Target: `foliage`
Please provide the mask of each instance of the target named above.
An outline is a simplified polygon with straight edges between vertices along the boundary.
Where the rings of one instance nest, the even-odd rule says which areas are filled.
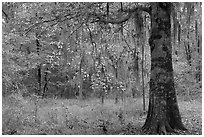
[[[145,25],[141,24],[144,23],[143,14],[135,15],[135,19],[123,24],[121,29],[121,24],[110,24],[94,22],[94,18],[90,17],[89,12],[99,12],[101,8],[101,14],[106,14],[105,12],[107,7],[106,3],[3,3],[3,42],[2,46],[3,56],[3,89],[3,93],[9,93],[13,89],[24,87],[31,93],[37,92],[38,88],[36,71],[41,65],[41,85],[47,83],[43,80],[47,71],[48,71],[47,77],[49,77],[47,84],[49,93],[54,94],[49,90],[59,85],[53,83],[60,81],[61,85],[71,86],[70,88],[78,88],[88,76],[92,77],[91,84],[93,89],[100,88],[98,89],[113,87],[119,83],[127,84],[136,78],[129,75],[136,73],[139,77],[140,72],[138,64],[143,61],[141,59],[142,54],[139,53],[141,49],[138,44],[135,31],[142,28],[148,27],[148,17]],[[189,57],[191,52],[191,67],[192,75],[200,75],[199,63],[201,59],[194,45],[198,44],[201,33],[199,28],[201,27],[201,17],[198,11],[201,9],[199,3],[195,3],[194,6],[180,3],[182,4],[175,4],[175,12],[174,16],[175,28],[175,35],[178,34],[176,41],[182,46],[175,45],[176,52],[182,52],[181,56],[176,55],[175,58],[180,59],[184,56]],[[122,3],[122,5],[115,3],[109,3],[109,14],[116,17],[115,11],[122,6],[131,8],[130,3]],[[196,20],[189,22],[189,29],[185,29],[185,20]],[[186,52],[185,48],[187,43],[189,43],[191,50],[190,52]],[[67,78],[66,80],[55,80],[60,75]],[[143,65],[149,70],[150,64],[147,62]],[[31,83],[24,83],[28,79],[33,79]],[[188,41],[184,41],[185,37],[189,32]],[[146,46],[145,53],[148,59],[148,49]],[[135,60],[136,58],[135,54],[137,54],[138,61]],[[38,40],[40,47],[36,45]],[[59,91],[64,95],[63,90]],[[186,18],[186,14],[191,18]],[[138,82],[140,78],[136,76]],[[180,32],[177,32],[180,26]],[[81,83],[79,79],[83,79]],[[102,65],[105,71],[102,70]],[[136,5],[140,3],[133,3]],[[88,93],[87,90],[84,94]],[[196,41],[192,41],[196,38]],[[134,22],[136,26],[134,27]]]
[[[150,30],[151,25],[150,16],[143,12],[139,12],[138,8],[143,8],[145,11],[150,5],[150,3],[128,2],[92,2],[88,3],[80,2],[2,2],[2,81],[3,109],[3,134],[89,134],[89,130],[93,134],[137,134],[134,126],[137,122],[141,123],[144,119],[143,114],[141,119],[126,113],[121,108],[120,104],[115,105],[108,99],[117,98],[121,98],[122,102],[125,103],[125,97],[141,97],[144,89],[146,97],[148,97],[149,82],[150,76],[151,66],[150,48],[148,41],[151,33]],[[172,32],[173,58],[175,85],[179,97],[183,97],[189,101],[196,99],[201,99],[202,50],[202,26],[201,3],[173,3],[172,12]],[[93,105],[94,103],[86,102],[88,106],[82,111],[83,104],[79,104],[78,100],[72,100],[74,98],[78,98],[81,93],[84,102],[95,98],[104,97],[107,101],[101,106]],[[88,116],[88,123],[84,118],[88,113],[91,117],[101,116],[92,121]],[[58,108],[51,109],[56,102],[58,106],[62,101],[66,103]],[[80,111],[85,116],[77,116],[78,112],[73,111],[74,108]],[[52,98],[63,99],[72,99],[69,101],[65,100],[58,102]],[[133,108],[140,108],[138,100]],[[135,110],[134,113],[140,115],[140,110]],[[42,107],[46,108],[46,114],[43,113]],[[142,82],[142,76],[144,80],[144,85]],[[39,118],[42,112],[43,117]],[[115,107],[112,111],[111,106]],[[47,115],[48,119],[44,120]],[[58,121],[62,118],[61,123]],[[191,124],[187,125],[192,128]],[[132,113],[129,109],[128,113]],[[121,129],[125,129],[124,133]],[[188,110],[181,110],[184,112]]]

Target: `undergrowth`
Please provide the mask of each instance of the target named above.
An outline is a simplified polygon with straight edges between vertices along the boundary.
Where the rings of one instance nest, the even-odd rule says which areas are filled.
[[[114,100],[106,99],[104,104],[102,105],[99,99],[85,100],[81,100],[81,101],[73,99],[65,100],[45,99],[41,99],[36,96],[33,96],[25,98],[18,94],[14,94],[6,98],[3,98],[2,115],[2,134],[6,134],[10,135],[14,134],[21,135],[73,135],[82,134],[86,135],[115,134],[143,134],[141,130],[146,118],[146,112],[142,111],[142,98],[131,99],[133,98],[127,99],[125,103],[121,103],[115,104]],[[202,112],[201,106],[201,102],[195,101],[188,102],[183,100],[178,102],[179,104],[181,113],[184,124],[188,128],[190,132],[180,134],[202,134],[201,131],[202,124],[201,116]]]

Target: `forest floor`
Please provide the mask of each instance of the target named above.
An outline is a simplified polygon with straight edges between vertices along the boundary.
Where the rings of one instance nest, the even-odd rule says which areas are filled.
[[[117,104],[114,103],[114,100],[106,99],[104,104],[102,105],[99,99],[95,99],[85,100],[80,101],[75,99],[60,100],[58,99],[39,99],[35,98],[25,99],[18,96],[14,96],[3,100],[2,109],[2,134],[15,134],[32,135],[42,134],[62,135],[69,134],[96,135],[102,134],[117,135],[126,135],[124,134],[133,135],[144,134],[141,130],[146,118],[146,113],[142,109],[142,98],[134,98],[136,99],[129,98],[125,100],[125,103],[120,102]],[[196,100],[186,101],[182,99],[178,99],[179,107],[183,122],[188,131],[184,132],[180,132],[177,134],[193,135],[202,134],[202,103],[200,100]]]

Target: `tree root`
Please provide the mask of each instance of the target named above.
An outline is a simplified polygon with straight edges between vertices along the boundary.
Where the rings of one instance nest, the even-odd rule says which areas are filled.
[[[165,122],[158,122],[154,124],[145,124],[142,128],[143,132],[147,134],[156,134],[165,135],[169,133],[179,133],[173,129],[166,120],[166,122]],[[179,129],[182,130],[184,129]]]

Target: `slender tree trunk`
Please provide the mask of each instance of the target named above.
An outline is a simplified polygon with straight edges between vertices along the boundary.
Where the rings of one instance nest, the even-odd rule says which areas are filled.
[[[132,90],[132,97],[135,98],[136,98],[136,89],[134,87]]]
[[[174,82],[172,62],[172,56],[171,33],[171,24],[170,20],[171,8],[171,3],[163,3],[151,3],[151,28],[152,30],[150,35],[149,42],[151,49],[151,65],[150,88],[150,93],[148,113],[145,123],[142,130],[151,134],[166,134],[166,132],[173,132],[175,129],[186,130],[181,120],[174,86]]]
[[[119,92],[118,94],[119,90],[119,89],[118,85],[119,86],[117,81],[116,85],[115,89],[116,89],[115,93],[116,92],[115,100],[115,104],[119,103],[118,102],[118,96]],[[117,65],[115,69],[116,77],[116,81],[118,78],[118,76]]]
[[[80,77],[79,90],[79,98],[80,100],[83,99],[83,78],[81,72],[81,68],[80,71]]]
[[[201,56],[200,51],[201,44],[198,32],[198,23],[196,19],[195,24],[195,35],[197,46],[197,53],[199,56],[200,54]],[[196,80],[197,82],[201,81],[201,76],[200,78],[201,74],[201,66],[200,68],[201,64],[200,66],[200,61],[197,62],[196,71],[197,71],[195,75]]]
[[[44,84],[45,82],[43,89],[42,100],[44,98],[48,88],[47,86],[48,84],[48,78],[47,80],[48,71],[47,73],[48,69],[47,67],[46,70],[44,73]]]
[[[83,99],[83,74],[82,69],[84,62],[84,54],[85,54],[83,50],[82,52],[80,64],[79,73],[80,77],[79,90],[79,99]]]
[[[106,86],[103,85],[101,89],[101,98],[102,104],[104,104],[105,96],[105,94]],[[102,82],[105,82],[105,85],[107,85],[107,83],[105,71],[105,68],[102,64],[101,73],[101,78],[106,80]]]
[[[141,75],[142,79],[142,83],[143,97],[143,111],[145,111],[145,95],[144,82],[144,69],[143,65],[144,61],[144,46],[145,46],[143,43],[142,48],[142,64],[141,62],[142,66],[140,67],[142,67],[141,71],[142,69],[142,77]]]
[[[38,93],[36,94],[40,95],[41,93],[41,64],[39,64],[37,68],[38,84]],[[40,36],[36,33],[36,45],[37,49],[36,47],[38,56],[40,55],[40,48],[41,46],[39,40]]]
[[[199,50],[198,37],[198,24],[196,19],[195,22],[195,36],[197,44],[197,51],[199,54]]]
[[[188,41],[187,44],[183,45],[185,46],[186,56],[186,58],[188,62],[189,66],[191,66],[191,52],[189,40],[189,31],[188,29],[187,37]]]
[[[36,94],[40,95],[41,93],[41,65],[39,65],[38,68],[37,72],[38,74],[37,73],[38,77],[38,93]]]
[[[181,41],[181,26],[182,25],[178,24],[178,47],[180,45]]]
[[[104,97],[105,99],[104,89],[102,87],[101,91],[102,89],[101,94],[101,101],[103,105],[104,103]]]

